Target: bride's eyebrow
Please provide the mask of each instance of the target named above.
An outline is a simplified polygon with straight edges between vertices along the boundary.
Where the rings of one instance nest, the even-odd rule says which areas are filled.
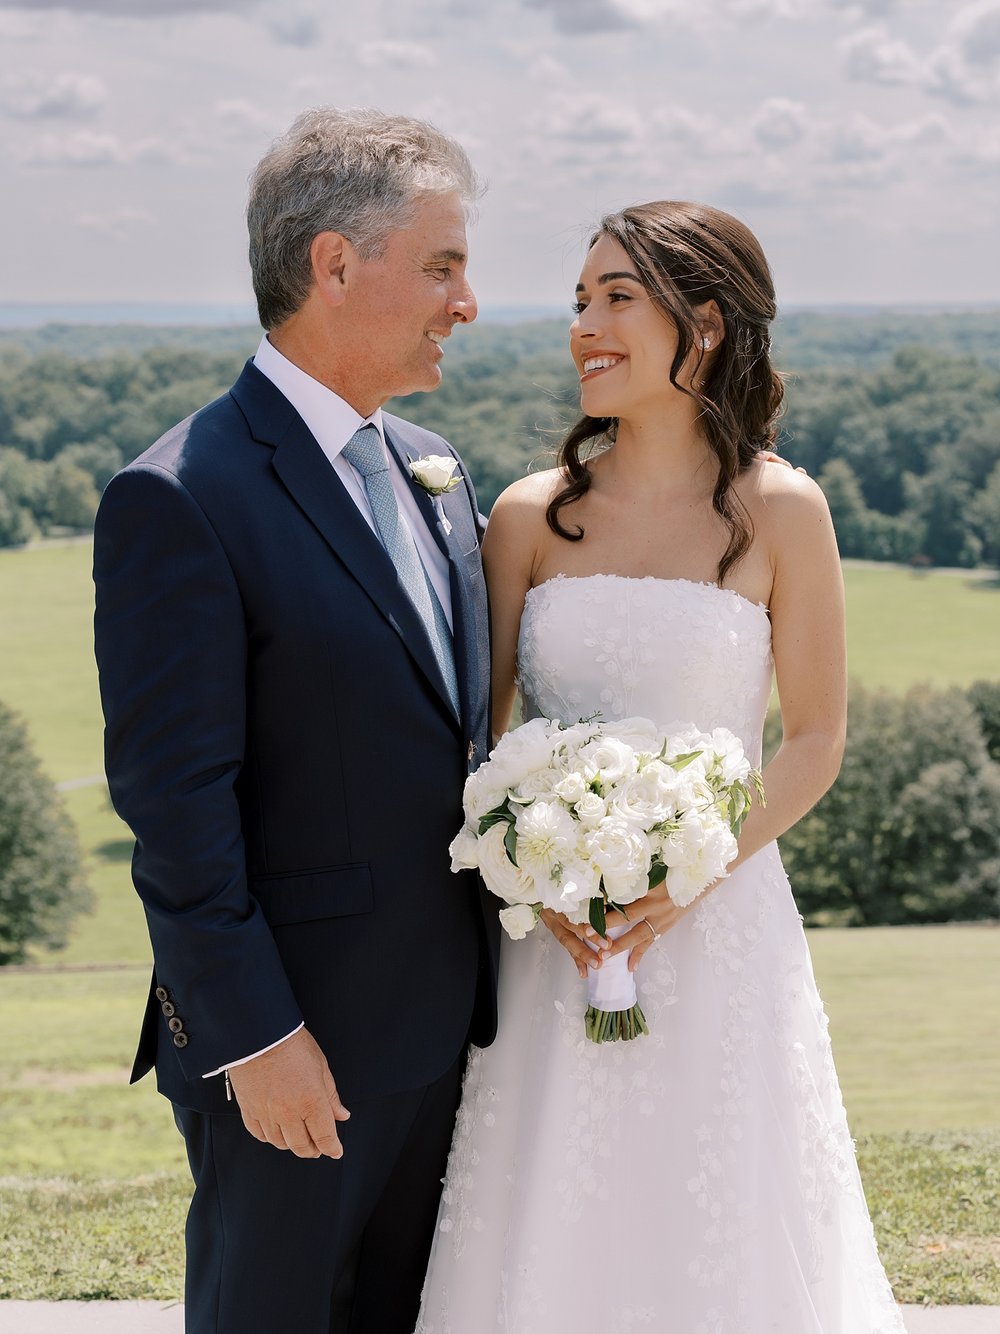
[[[618,271],[602,274],[597,279],[597,286],[604,285],[608,283],[620,280],[628,280],[637,283],[641,285],[641,280],[636,274],[626,271]],[[578,283],[575,290],[579,293],[586,290],[584,283]]]

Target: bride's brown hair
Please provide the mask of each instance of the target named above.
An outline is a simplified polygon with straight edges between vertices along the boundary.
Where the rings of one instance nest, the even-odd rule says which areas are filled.
[[[652,300],[677,331],[677,348],[669,373],[669,383],[698,402],[702,429],[720,465],[712,505],[728,527],[730,539],[718,567],[718,583],[746,555],[754,536],[751,518],[733,489],[734,479],[749,466],[759,450],[774,447],[784,386],[771,365],[769,325],[777,313],[772,276],[761,246],[747,227],[731,215],[702,204],[679,201],[659,201],[631,207],[603,218],[589,245],[608,235],[624,248]],[[558,463],[568,482],[547,505],[548,526],[567,540],[581,540],[584,529],[564,527],[560,511],[584,495],[592,483],[586,460],[596,445],[614,443],[619,419],[583,417],[568,432],[559,448]],[[724,321],[725,335],[710,361],[703,382],[695,372],[691,389],[678,383],[677,377],[694,348],[698,351],[698,366],[704,358],[695,309],[714,299]]]

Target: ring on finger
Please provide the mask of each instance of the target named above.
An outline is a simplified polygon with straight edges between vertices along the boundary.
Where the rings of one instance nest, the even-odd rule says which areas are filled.
[[[643,917],[642,921],[649,927],[652,933],[652,943],[656,941],[660,938],[661,933],[658,932],[648,918]]]

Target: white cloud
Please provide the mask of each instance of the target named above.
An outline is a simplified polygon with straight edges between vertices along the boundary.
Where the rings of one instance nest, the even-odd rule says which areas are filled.
[[[269,21],[268,29],[275,40],[282,44],[303,49],[318,45],[322,38],[322,28],[317,18],[313,15],[293,12]]]
[[[527,71],[530,78],[550,84],[564,82],[571,77],[568,68],[550,55],[544,54],[533,61],[529,66]]]
[[[644,133],[643,118],[631,105],[617,99],[594,94],[572,95],[558,94],[551,98],[541,118],[541,133],[566,141],[598,147],[611,145],[618,151],[629,145],[637,145]]]
[[[845,54],[844,70],[853,81],[892,85],[918,84],[926,78],[927,73],[925,64],[905,41],[890,36],[883,26],[864,28],[843,40],[842,47]]]
[[[751,122],[751,128],[759,145],[768,151],[778,151],[790,148],[804,137],[806,130],[806,109],[804,104],[784,98],[770,98],[763,103]]]
[[[0,83],[0,108],[9,115],[23,119],[35,119],[90,116],[101,109],[107,101],[107,90],[102,80],[96,76],[72,73],[65,73],[46,79],[39,76],[9,76]]]
[[[243,99],[222,99],[214,104],[212,112],[223,124],[241,133],[247,133],[256,136],[262,133],[272,136],[278,134],[283,126],[275,122],[275,118],[262,109],[259,104]]]
[[[685,107],[672,106],[658,109],[651,118],[651,126],[660,141],[699,154],[708,154],[719,141],[717,128],[710,116],[702,112],[694,112]]]
[[[417,42],[393,40],[376,40],[362,43],[359,49],[358,54],[361,64],[368,68],[392,67],[401,68],[428,68],[436,65],[436,58],[429,48]]]
[[[22,165],[37,167],[100,167],[142,164],[153,165],[182,165],[189,159],[177,146],[155,138],[143,138],[127,144],[114,134],[85,130],[80,130],[64,135],[46,134],[21,152]]]
[[[961,12],[954,23],[954,38],[960,55],[969,66],[993,70],[1000,62],[1000,0],[985,0],[985,3],[974,4]]]
[[[854,82],[887,85],[913,86],[928,94],[942,97],[960,106],[968,106],[991,99],[1000,93],[1000,0],[980,0],[957,11],[943,39],[924,56],[919,55],[908,41],[891,33],[884,24],[866,27],[849,35],[841,44],[844,55],[844,71]]]
[[[881,18],[887,16],[898,8],[897,0],[827,0],[833,9],[850,13],[856,13],[868,18]]]
[[[25,165],[36,166],[76,166],[85,167],[118,165],[125,161],[124,150],[118,137],[112,134],[85,130],[80,130],[64,136],[47,134],[23,151],[22,160]]]
[[[23,0],[22,4],[14,0],[0,0],[0,8],[18,9],[27,7],[37,10],[60,10],[72,13],[105,15],[140,19],[168,17],[181,13],[196,13],[243,12],[249,7],[253,7],[253,0]]]
[[[631,28],[641,21],[635,7],[626,0],[523,0],[527,8],[551,14],[558,31],[574,35],[612,31]]]
[[[155,218],[148,210],[132,207],[124,207],[100,213],[88,212],[78,215],[75,220],[76,225],[86,230],[109,237],[114,240],[125,240],[136,231],[155,223]]]

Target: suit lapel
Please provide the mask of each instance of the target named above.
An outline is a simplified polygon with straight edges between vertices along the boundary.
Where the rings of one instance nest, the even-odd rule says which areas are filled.
[[[250,362],[231,392],[247,419],[255,438],[274,447],[272,466],[288,492],[380,612],[400,636],[406,648],[443,701],[450,718],[456,717],[424,623],[400,584],[394,564],[360,512],[319,445],[289,401]]]
[[[470,510],[465,486],[461,484],[453,492],[440,497],[440,505],[414,479],[408,463],[419,456],[415,451],[409,452],[394,430],[383,420],[385,437],[417,500],[428,527],[449,561],[449,570],[456,669],[463,718],[470,721],[474,712],[474,703],[480,696],[480,657],[478,649],[483,630],[477,619],[466,557],[461,547],[459,534],[466,532],[468,525],[462,522]],[[478,565],[478,548],[472,553]],[[448,518],[449,507],[453,508],[453,517]],[[460,506],[465,511],[465,515],[459,513]]]

